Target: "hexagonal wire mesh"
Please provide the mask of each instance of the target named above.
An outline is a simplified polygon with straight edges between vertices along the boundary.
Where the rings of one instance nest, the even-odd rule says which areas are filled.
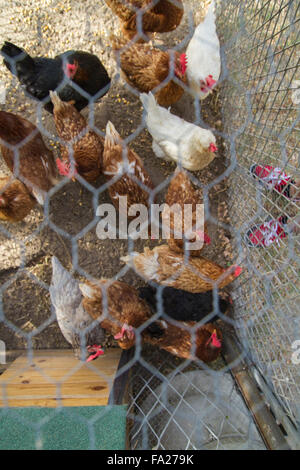
[[[243,275],[232,285],[231,294],[234,300],[233,318],[223,316],[221,326],[225,334],[231,335],[233,325],[242,343],[243,355],[247,354],[274,391],[285,412],[295,425],[299,419],[299,366],[292,362],[293,342],[300,338],[297,300],[299,296],[297,247],[297,202],[279,187],[271,191],[249,172],[253,163],[279,167],[296,181],[299,176],[297,166],[298,107],[297,78],[299,31],[299,4],[295,1],[262,0],[254,2],[229,0],[216,2],[218,32],[221,42],[222,72],[218,89],[204,101],[193,100],[186,86],[184,95],[171,111],[189,121],[212,129],[218,140],[219,156],[206,168],[193,174],[195,184],[203,190],[207,221],[212,242],[204,254],[223,265],[238,261],[244,268]],[[1,336],[9,349],[27,349],[30,365],[34,348],[66,348],[67,344],[59,333],[54,311],[47,295],[51,278],[50,255],[54,254],[82,277],[93,280],[103,277],[123,280],[139,288],[143,281],[118,259],[131,250],[142,251],[144,246],[155,246],[154,242],[111,240],[98,240],[94,229],[99,219],[96,214],[98,204],[108,202],[105,182],[93,186],[77,175],[74,183],[61,182],[52,189],[42,211],[34,209],[24,221],[16,225],[1,223]],[[131,369],[128,415],[131,423],[129,432],[131,448],[264,448],[249,412],[240,397],[229,374],[230,366],[220,359],[206,367],[201,361],[183,360],[149,346],[141,348],[139,334],[135,354],[120,372]],[[157,160],[152,152],[137,91],[121,80],[112,51],[110,35],[119,29],[119,20],[106,5],[93,0],[72,2],[42,1],[37,9],[32,0],[25,5],[16,1],[1,7],[0,28],[3,36],[36,55],[44,56],[57,54],[70,48],[90,51],[101,57],[113,80],[109,92],[98,104],[92,104],[82,112],[98,135],[105,136],[106,121],[111,120],[126,142],[140,154],[155,184],[159,200],[164,201],[164,194],[175,168],[175,164]],[[53,119],[20,91],[17,80],[2,66],[1,75],[6,93],[5,110],[18,113],[34,122],[57,157],[59,139],[56,135]],[[205,11],[205,2],[184,1],[184,17],[176,31],[155,35],[154,46],[184,51]],[[252,225],[266,222],[268,218],[277,219],[282,215],[288,216],[285,238],[279,238],[266,248],[249,247],[245,234]],[[89,432],[91,449],[95,444],[93,423],[104,414],[102,410],[86,422]],[[41,447],[40,432],[47,419],[31,425],[37,434],[37,446]],[[4,386],[2,400],[8,405],[6,394]],[[158,302],[157,315],[164,315]],[[60,398],[60,383],[56,391]]]
[[[232,81],[227,81],[222,90],[225,132],[235,138],[228,141],[234,173],[230,176],[229,209],[232,224],[239,235],[243,235],[249,226],[286,215],[291,222],[290,226],[294,235],[299,227],[298,202],[278,191],[270,191],[253,180],[248,169],[254,164],[269,165],[280,168],[295,179],[299,178],[299,98],[297,94],[297,72],[299,65],[299,50],[299,5],[294,2],[262,2],[254,2],[252,7],[241,2],[228,2],[221,19],[225,23],[220,27],[225,42],[226,68]],[[290,347],[299,337],[299,242],[295,236],[274,244],[267,250],[253,250],[237,236],[235,240],[236,247],[240,243],[247,264],[249,276],[235,290],[235,314],[236,326],[240,336],[253,356],[253,360],[272,386],[293,422],[299,421],[299,366],[291,359],[293,351]]]

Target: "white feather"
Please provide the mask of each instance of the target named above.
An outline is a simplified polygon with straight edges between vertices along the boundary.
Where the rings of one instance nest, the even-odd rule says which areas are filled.
[[[84,297],[93,298],[93,291],[92,287],[88,285],[83,283],[79,283],[79,288],[81,292]]]
[[[57,258],[53,255],[52,260],[52,277],[51,284],[49,289],[51,301],[54,308],[59,326],[64,337],[74,348],[78,348],[81,341],[81,335],[86,335],[87,345],[90,340],[92,344],[101,344],[104,338],[104,330],[98,324],[92,326],[94,321],[84,309],[82,303],[83,298],[80,289],[81,284],[75,279],[71,275],[61,264]]]
[[[32,188],[32,191],[33,195],[39,204],[43,206],[45,202],[46,197],[46,193],[43,191],[35,187],[36,188]]]
[[[147,112],[146,123],[149,131],[153,138],[152,148],[157,157],[180,162],[183,167],[189,170],[194,171],[201,169],[211,162],[215,156],[209,149],[210,143],[216,144],[216,139],[212,132],[188,122],[170,113],[170,111],[158,105],[151,91],[148,95],[144,93],[139,96]]]
[[[195,30],[194,34],[186,50],[187,60],[187,76],[190,89],[198,98],[203,99],[210,93],[205,93],[200,90],[200,81],[211,75],[216,82],[219,79],[221,70],[220,45],[216,30],[215,17],[215,2],[213,0],[208,9],[207,14],[203,22],[200,23]]]

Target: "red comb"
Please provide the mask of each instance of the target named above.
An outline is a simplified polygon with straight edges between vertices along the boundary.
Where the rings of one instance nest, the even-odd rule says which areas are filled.
[[[70,170],[71,166],[70,162],[66,162],[61,160],[58,158],[56,160],[56,164],[59,171],[60,175],[65,176],[72,178],[77,172],[75,168],[74,169],[72,173],[73,174],[70,174]],[[76,162],[75,165],[76,167]]]
[[[184,76],[187,68],[187,55],[184,53],[180,55],[181,72]]]
[[[215,347],[219,348],[221,347],[221,343],[217,336],[216,330],[214,330],[211,336],[212,345]]]
[[[73,71],[76,69],[76,65],[74,64],[72,64],[68,63],[67,65],[67,69]]]
[[[74,76],[75,74],[77,69],[77,65],[76,64],[72,64],[68,63],[67,62],[65,72],[68,77],[69,78],[75,77]]]
[[[236,266],[234,273],[235,277],[237,277],[241,274],[242,270],[243,269],[239,266]]]
[[[215,348],[220,348],[221,346],[221,342],[218,338],[217,336],[216,329],[215,331],[214,329],[212,334],[206,343],[206,346],[212,343],[212,346],[217,347]]]
[[[209,147],[210,151],[214,153],[218,150],[218,149],[215,144],[211,143]]]
[[[197,230],[199,231],[196,231],[196,233],[200,238],[200,240],[204,241],[205,244],[210,244],[211,240],[209,236],[204,232],[200,231],[202,230]]]
[[[217,81],[213,79],[212,75],[209,75],[206,79],[206,83],[209,88],[213,88],[212,87],[216,82]]]
[[[205,244],[210,244],[211,243],[211,239],[205,232],[204,235],[204,240]]]

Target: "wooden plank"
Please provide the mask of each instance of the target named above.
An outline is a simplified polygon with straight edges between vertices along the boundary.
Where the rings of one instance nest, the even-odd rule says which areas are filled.
[[[56,398],[52,397],[48,398],[14,399],[16,398],[12,399],[7,402],[0,400],[0,407],[4,406],[8,406],[12,408],[17,407],[58,407],[62,406],[66,407],[103,406],[107,406],[107,396],[105,399],[92,397],[86,398],[78,398],[80,397],[72,398],[64,398],[62,402]]]
[[[15,371],[19,372],[23,368],[28,368],[35,369],[33,368],[43,369],[45,364],[47,370],[55,369],[56,370],[66,370],[83,365],[87,366],[90,368],[101,370],[108,370],[115,365],[115,360],[119,360],[120,354],[120,350],[116,348],[106,351],[105,355],[100,357],[98,359],[87,364],[77,360],[73,355],[72,351],[68,350],[65,351],[59,350],[57,352],[52,350],[46,351],[45,350],[41,351],[39,350],[35,352],[34,356],[31,361],[25,354],[17,358],[10,366],[4,374],[12,376]]]
[[[25,354],[18,357],[0,377],[0,406],[76,406],[84,406],[107,405],[109,396],[118,366],[122,350],[116,348],[105,351],[105,355],[90,363],[85,363],[77,360],[71,350],[52,350],[34,351],[34,355],[31,360]]]

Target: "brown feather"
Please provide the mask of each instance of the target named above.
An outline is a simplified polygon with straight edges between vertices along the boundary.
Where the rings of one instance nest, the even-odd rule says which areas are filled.
[[[11,180],[11,177],[0,177],[0,220],[12,222],[17,222],[23,220],[29,213],[36,204],[36,200],[32,197],[30,193],[24,184],[20,181],[16,179]]]
[[[72,104],[61,101],[57,95],[53,100],[54,108],[53,113],[57,132],[60,138],[68,142],[77,139],[72,145],[72,151],[69,152],[69,148],[61,144],[61,153],[63,161],[70,161],[70,154],[76,162],[76,170],[86,181],[91,182],[95,181],[101,173],[102,160],[104,145],[104,139],[93,131],[89,129],[86,120]],[[83,137],[77,137],[81,135]]]
[[[145,301],[139,298],[138,293],[136,289],[123,282],[117,281],[111,281],[103,279],[96,284],[89,282],[85,283],[92,289],[92,297],[88,297],[84,294],[83,306],[93,319],[99,319],[101,327],[107,330],[110,334],[115,335],[120,332],[122,325],[126,323],[134,328],[138,327],[151,317],[151,312]],[[124,339],[117,342],[122,349],[128,349],[133,346],[134,340]],[[103,308],[104,302],[107,302],[108,309]],[[98,318],[103,315],[103,318]]]
[[[84,296],[83,306],[93,319],[98,319],[101,327],[107,330],[110,334],[115,335],[120,332],[122,326],[125,323],[135,329],[140,327],[151,318],[151,311],[144,301],[138,297],[137,291],[132,287],[120,281],[113,281],[101,280],[96,284],[86,283],[90,288],[92,292],[92,297]],[[165,321],[163,322],[157,322],[165,325],[162,336],[158,337],[154,337],[146,328],[142,330],[141,337],[143,342],[151,344],[167,351],[179,357],[190,359],[194,359],[198,358],[205,362],[210,362],[214,360],[219,356],[221,349],[212,346],[209,341],[214,329],[220,342],[222,339],[222,334],[220,329],[211,324],[207,324],[195,329],[194,335],[192,329],[197,324],[194,322],[184,322],[181,327]],[[117,342],[122,349],[129,349],[136,343],[136,337],[132,339],[125,338]],[[108,309],[106,313],[103,307],[104,301],[107,301]]]
[[[110,131],[107,130],[104,146],[103,161],[103,171],[108,181],[115,177],[120,169],[125,165],[123,153],[127,156],[128,164],[131,168],[128,172],[124,174],[114,183],[108,188],[109,194],[113,203],[118,210],[119,208],[119,201],[118,196],[127,196],[127,214],[130,207],[134,204],[142,204],[149,208],[149,193],[140,186],[135,180],[130,177],[131,174],[151,191],[154,187],[149,175],[145,169],[141,158],[130,148],[122,145],[122,140],[112,124],[109,122]],[[126,148],[127,153],[124,153]]]
[[[155,338],[145,329],[142,333],[142,337],[144,342],[151,344],[167,351],[179,357],[187,359],[199,359],[206,363],[212,362],[220,356],[221,348],[217,348],[208,343],[213,332],[216,331],[217,337],[220,342],[222,342],[222,334],[219,328],[210,323],[208,323],[192,331],[196,324],[195,322],[186,322],[182,323],[183,327],[178,326],[168,322],[164,321],[166,328],[163,329],[164,333],[161,337]]]
[[[36,126],[29,121],[17,115],[0,110],[0,136],[1,142],[0,146],[3,157],[9,169],[17,176],[21,176],[26,179],[24,181],[30,192],[36,197],[36,192],[41,190],[43,195],[53,187],[57,181],[57,172],[52,152],[46,146],[41,135]],[[24,145],[19,148],[19,170],[18,175],[15,170],[14,157],[14,151],[8,148],[5,144],[14,145],[20,144],[23,140],[28,138],[32,133],[32,137]]]
[[[167,245],[160,245],[151,250],[146,246],[143,253],[136,254],[133,258],[133,265],[139,275],[148,280],[152,280],[164,285],[185,290],[192,293],[201,292],[212,290],[214,286],[220,289],[226,286],[236,278],[235,267],[226,269],[211,261],[203,257],[191,258],[185,263],[183,255],[172,252]],[[123,257],[123,261],[130,262],[130,257]]]
[[[136,8],[142,8],[142,6],[148,4],[152,2],[152,0],[125,0],[125,2],[122,0],[105,0],[105,2],[113,12],[115,14],[119,17],[121,21],[125,22],[129,20],[135,13],[134,9],[130,9],[130,7],[126,6],[126,4],[130,4],[134,6]]]
[[[166,196],[166,204],[170,207],[177,203],[181,208],[182,212],[182,224],[181,229],[183,234],[186,229],[184,221],[184,205],[192,205],[192,227],[196,227],[196,204],[203,204],[202,190],[195,190],[186,172],[182,171],[176,170],[175,174],[170,183]],[[171,211],[170,218],[170,237],[167,242],[171,250],[177,253],[184,253],[185,245],[184,239],[178,239],[174,238],[174,212]],[[202,250],[202,248],[197,250],[187,250],[191,256],[198,256]],[[162,220],[168,222],[169,215],[167,210],[164,210],[162,214]],[[194,242],[196,238],[194,238],[189,241]],[[204,230],[205,232],[205,225]]]
[[[119,333],[122,327],[125,323],[135,329],[140,327],[152,317],[151,311],[145,301],[139,298],[137,290],[124,282],[101,279],[95,284],[88,282],[85,283],[89,290],[89,296],[83,289],[83,306],[92,318],[98,319],[101,327],[105,329],[114,336]],[[219,341],[222,341],[222,334],[220,329],[209,323],[195,329],[195,336],[192,332],[192,328],[197,324],[194,322],[186,322],[182,323],[182,327],[163,321],[166,327],[163,331],[163,335],[159,337],[155,337],[145,328],[141,334],[142,341],[151,344],[167,351],[179,357],[190,359],[194,359],[198,358],[205,362],[210,362],[216,359],[220,355],[221,348],[216,348],[208,343],[211,336],[215,329]],[[135,345],[136,337],[132,339],[125,338],[117,342],[122,349],[128,349]],[[104,307],[107,301],[107,311]]]
[[[137,89],[141,92],[147,93],[160,85],[168,76],[170,71],[171,57],[169,52],[165,52],[146,44],[133,44],[120,52],[120,65],[124,79],[133,87]],[[161,86],[161,88],[155,92],[155,96],[158,103],[162,106],[168,107],[180,99],[184,92],[183,88],[172,80],[169,80],[167,84]],[[177,77],[181,79],[184,84],[187,77],[180,74],[181,67],[180,62],[180,53],[174,51],[175,71]],[[119,50],[127,43],[116,39],[113,42],[113,47],[115,51]]]
[[[144,34],[156,32],[160,32],[160,33],[173,31],[180,24],[184,10],[181,0],[177,0],[177,5],[167,0],[160,0],[156,5],[149,9],[144,11],[142,18],[142,29]],[[128,39],[132,39],[137,33],[137,16],[134,10],[129,8],[120,0],[105,0],[107,4],[120,19],[122,22],[122,30],[124,34]],[[126,2],[137,8],[146,8],[153,0],[126,0]]]

